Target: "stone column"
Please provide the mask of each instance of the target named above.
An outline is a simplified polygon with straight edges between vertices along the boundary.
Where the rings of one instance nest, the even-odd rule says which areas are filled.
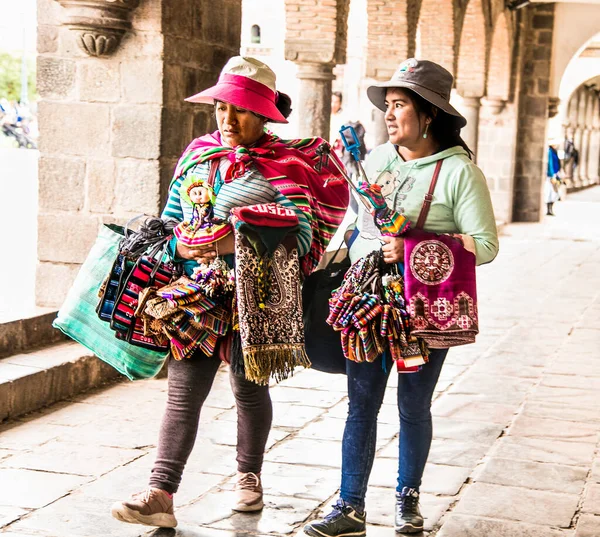
[[[475,161],[477,160],[478,148],[479,117],[481,106],[481,101],[480,97],[462,97],[462,101],[461,112],[467,121],[466,126],[461,131],[461,136],[468,146],[475,154]]]
[[[330,127],[332,81],[335,77],[332,71],[336,64],[346,63],[346,53],[347,25],[349,1],[313,0],[285,0],[286,13],[285,58],[296,63],[298,67],[297,76],[300,80],[299,124],[300,136],[320,136],[328,140]]]
[[[587,125],[583,128],[582,139],[582,148],[580,154],[580,179],[583,186],[590,184],[589,176],[588,163],[590,152],[590,136],[591,132]]]
[[[547,163],[547,148],[546,135],[548,124],[548,108],[552,54],[553,30],[555,22],[555,5],[535,3],[517,11],[518,34],[522,41],[517,45],[523,56],[521,64],[520,83],[517,89],[518,95],[518,123],[512,217],[515,222],[537,222],[541,219],[542,195]]]
[[[591,139],[592,143],[592,149],[590,154],[590,158],[588,168],[591,180],[591,184],[600,184],[600,176],[599,172],[600,162],[600,129],[595,127],[592,131]]]
[[[299,118],[299,137],[319,136],[327,140],[329,139],[330,127],[332,82],[335,78],[333,71],[334,63],[313,63],[297,62],[298,68],[297,77],[300,81],[298,110]]]
[[[143,1],[131,16],[132,29],[110,56],[91,57],[77,45],[78,34],[62,23],[68,21],[67,12],[56,0],[38,0],[38,71],[40,147],[39,176],[38,255],[36,299],[39,306],[59,306],[96,238],[100,225],[110,222],[122,223],[141,213],[157,216],[161,211],[177,157],[192,138],[213,129],[209,108],[184,102],[184,98],[214,83],[223,64],[240,50],[241,0],[223,0],[217,13],[210,0],[187,0],[175,3],[168,0]]]
[[[386,125],[385,118],[385,113],[378,109],[374,107],[373,110],[373,125],[375,130],[374,133],[374,142],[375,146],[380,145],[387,142],[389,138]]]
[[[575,129],[574,138],[574,145],[578,152],[578,162],[577,166],[573,168],[573,185],[575,188],[579,188],[583,186],[583,182],[581,172],[582,140],[583,142],[583,129],[579,126]]]

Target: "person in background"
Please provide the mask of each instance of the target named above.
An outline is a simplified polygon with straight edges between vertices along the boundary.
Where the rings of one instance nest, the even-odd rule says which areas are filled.
[[[548,158],[547,171],[545,185],[545,198],[547,209],[546,216],[555,216],[553,209],[554,203],[559,200],[559,193],[560,179],[559,174],[561,167],[555,143],[551,143],[548,147]]]

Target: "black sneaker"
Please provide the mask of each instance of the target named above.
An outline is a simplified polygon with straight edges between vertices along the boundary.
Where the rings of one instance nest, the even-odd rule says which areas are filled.
[[[366,537],[366,512],[361,514],[356,511],[353,507],[346,503],[341,499],[339,499],[333,506],[333,511],[324,517],[323,521],[318,521],[307,524],[304,528],[304,532],[308,535],[314,537]]]
[[[420,512],[419,505],[419,492],[413,488],[404,487],[401,493],[396,496],[395,531],[398,533],[418,533],[423,531],[424,520]]]

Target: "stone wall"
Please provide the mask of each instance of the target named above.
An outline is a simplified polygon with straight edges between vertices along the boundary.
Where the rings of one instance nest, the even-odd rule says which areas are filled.
[[[545,179],[545,167],[547,162],[546,147],[546,136],[548,120],[548,107],[555,4],[533,4],[522,10],[523,14],[519,22],[523,43],[521,78],[519,89],[519,103],[517,145],[517,152],[514,181],[513,221],[521,222],[536,222],[540,220],[543,183]]]
[[[517,107],[515,103],[508,103],[500,113],[494,115],[492,107],[482,106],[479,118],[479,128],[477,162],[479,166],[485,174],[491,194],[496,220],[505,223],[512,221],[513,189],[513,174],[515,166],[517,114]]]
[[[89,57],[76,45],[76,34],[61,24],[65,10],[54,0],[38,0],[38,70],[40,143],[37,296],[38,305],[55,306],[60,304],[95,239],[100,225],[106,222],[123,222],[139,213],[158,214],[164,202],[169,181],[178,155],[192,138],[213,128],[209,108],[185,103],[182,99],[214,83],[225,60],[239,52],[241,0],[223,0],[217,13],[209,0],[145,0],[132,14],[133,31],[127,34],[115,54],[106,58]]]

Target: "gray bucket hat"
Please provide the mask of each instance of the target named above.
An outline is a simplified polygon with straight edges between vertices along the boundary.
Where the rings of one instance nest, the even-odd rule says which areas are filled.
[[[385,99],[387,88],[408,88],[444,112],[455,118],[455,123],[459,129],[465,126],[468,121],[449,103],[450,95],[454,79],[451,73],[441,66],[430,61],[411,58],[402,62],[389,81],[378,83],[368,87],[367,92],[368,97],[373,104],[382,111],[386,112]]]

